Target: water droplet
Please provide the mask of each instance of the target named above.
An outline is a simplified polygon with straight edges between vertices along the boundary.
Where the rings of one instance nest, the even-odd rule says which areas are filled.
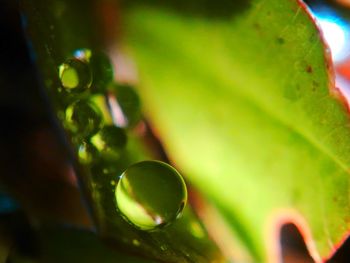
[[[132,243],[134,244],[132,245],[139,246],[140,246],[140,242],[136,239],[133,239]]]
[[[125,169],[125,164],[127,161],[124,154],[120,154],[120,157],[114,158],[110,158],[108,155],[105,159],[105,155],[100,153],[96,148],[97,153],[95,156],[95,160],[92,164],[90,168],[91,173],[92,175],[96,180],[106,182],[106,185],[115,183],[115,185],[118,183],[119,177]]]
[[[119,158],[122,151],[125,147],[127,143],[127,137],[124,130],[118,127],[114,126],[105,126],[95,135],[90,139],[92,143],[97,149],[101,154],[108,158],[113,159]]]
[[[140,99],[135,89],[128,85],[125,85],[113,84],[111,88],[113,92],[117,99],[118,104],[122,112],[125,119],[126,119],[126,123],[125,126],[132,127],[134,126],[140,121],[141,117],[141,104]]]
[[[93,76],[93,90],[96,92],[104,92],[108,84],[112,81],[114,76],[114,72],[113,67],[110,60],[106,54],[102,52],[92,52],[91,56],[89,60],[89,61]]]
[[[104,52],[96,51],[92,51],[86,48],[82,48],[74,51],[74,57],[89,64],[93,78],[92,83],[92,91],[95,93],[100,93],[104,92],[108,84],[113,81],[114,73],[113,66],[108,56]]]
[[[65,112],[65,128],[72,132],[73,134],[84,138],[93,135],[100,130],[103,124],[102,115],[100,111],[96,105],[92,101],[84,100],[79,100],[68,106]]]
[[[92,81],[92,77],[89,65],[85,62],[81,60],[74,58],[70,58],[59,66],[59,77],[61,82],[61,86],[68,92],[82,92],[88,90],[91,85]]]
[[[116,197],[117,207],[125,219],[136,227],[142,230],[151,230],[168,225],[180,216],[187,200],[187,192],[185,183],[180,174],[172,167],[165,163],[157,161],[143,161],[130,166],[122,175],[117,185],[115,193]]]
[[[80,162],[84,164],[88,164],[92,163],[97,155],[97,150],[93,145],[88,142],[83,142],[83,143],[79,145],[78,151],[78,155]]]

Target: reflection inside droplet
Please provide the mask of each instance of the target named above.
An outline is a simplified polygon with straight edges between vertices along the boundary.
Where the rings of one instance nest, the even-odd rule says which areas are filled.
[[[85,164],[89,164],[93,162],[97,155],[96,156],[97,151],[93,145],[87,142],[83,142],[79,145],[78,150],[78,156],[81,163]]]
[[[108,158],[114,159],[119,158],[121,153],[124,149],[127,143],[127,137],[124,130],[118,127],[110,125],[111,126],[106,126],[101,129],[98,133],[91,138],[92,143],[100,153],[101,154]]]
[[[133,245],[138,246],[140,246],[140,242],[136,239],[135,239],[132,241]]]
[[[68,106],[65,112],[65,127],[69,130],[74,134],[84,138],[85,137],[91,136],[100,130],[103,124],[102,115],[98,108],[92,101],[84,100],[80,100]]]
[[[121,108],[119,104],[116,99],[116,97],[112,94],[108,94],[107,96],[108,104],[113,121],[114,124],[119,127],[126,127],[128,123],[128,121],[124,114],[123,113]]]
[[[74,57],[76,57],[76,58],[84,61],[89,62],[91,57],[92,53],[90,49],[79,49],[74,52]]]
[[[135,89],[128,85],[122,84],[124,85],[118,84],[110,85],[110,93],[108,99],[113,117],[113,118],[117,124],[122,127],[133,127],[140,121],[141,117],[141,104],[140,99]]]
[[[70,58],[59,66],[59,78],[61,82],[61,86],[68,92],[82,92],[86,90],[91,86],[92,80],[92,75],[88,64],[81,60],[74,58]]]
[[[144,161],[130,166],[122,175],[119,181],[115,192],[117,207],[120,212],[127,221],[136,227],[142,230],[151,230],[168,225],[180,216],[187,200],[187,192],[185,183],[180,174],[174,168],[167,164],[157,161]]]

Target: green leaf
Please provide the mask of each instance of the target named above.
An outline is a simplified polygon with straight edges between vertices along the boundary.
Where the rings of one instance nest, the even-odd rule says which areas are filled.
[[[329,52],[325,47],[315,24],[301,3],[291,0],[251,0],[244,9],[220,16],[202,13],[185,13],[185,5],[165,7],[154,1],[126,5],[124,28],[126,35],[124,41],[125,50],[135,58],[140,74],[140,90],[147,114],[159,135],[169,155],[194,184],[216,203],[235,231],[238,227],[242,238],[258,262],[265,262],[273,246],[277,246],[278,241],[275,234],[281,222],[292,221],[300,227],[315,260],[328,256],[343,239],[350,227],[349,179],[350,157],[350,141],[349,116],[346,108],[337,97],[327,58]],[[195,1],[199,8],[207,2]],[[312,240],[308,238],[308,226],[311,232]]]

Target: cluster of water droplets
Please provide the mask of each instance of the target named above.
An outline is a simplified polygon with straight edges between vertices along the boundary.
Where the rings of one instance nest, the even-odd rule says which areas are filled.
[[[68,104],[65,108],[63,116],[63,120],[64,126],[75,140],[80,144],[78,156],[82,156],[84,163],[89,160],[93,152],[97,152],[104,155],[117,156],[120,151],[125,148],[127,141],[125,129],[130,127],[138,122],[140,118],[140,107],[139,98],[134,89],[130,86],[118,84],[113,82],[113,67],[108,57],[103,52],[93,52],[88,49],[81,49],[74,52],[72,56],[59,66],[59,77],[61,86],[59,89],[61,95],[69,97]],[[114,107],[117,107],[124,119],[133,121],[121,123],[117,122],[113,117]],[[130,107],[119,102],[126,96],[130,97],[130,93],[133,101],[129,100]],[[110,105],[108,98],[113,98],[117,105]],[[137,114],[138,119],[134,119]]]
[[[78,49],[68,59],[59,66],[58,75],[60,80],[59,95],[62,96],[62,100],[67,102],[60,116],[65,128],[69,133],[76,148],[76,152],[81,164],[90,167],[97,167],[102,171],[102,175],[113,173],[113,165],[117,163],[125,152],[128,140],[127,132],[139,122],[141,117],[139,96],[132,87],[114,82],[114,70],[109,58],[103,52],[94,52],[88,49]],[[125,220],[137,228],[143,230],[154,230],[168,225],[181,215],[187,199],[187,192],[185,184],[180,174],[169,165],[158,161],[144,161],[132,165],[121,174],[115,174],[111,184],[114,188],[116,209],[122,215]],[[98,166],[93,164],[99,162]]]

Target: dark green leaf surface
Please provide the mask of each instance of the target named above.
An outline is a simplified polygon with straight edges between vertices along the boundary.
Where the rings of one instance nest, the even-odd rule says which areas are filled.
[[[153,158],[144,148],[139,137],[129,132],[127,140],[123,132],[109,132],[118,128],[109,126],[111,121],[103,115],[105,127],[95,135],[96,128],[100,128],[99,114],[91,110],[84,110],[84,114],[75,113],[76,119],[68,118],[69,123],[77,124],[80,128],[89,128],[87,124],[91,124],[89,131],[82,138],[72,133],[67,132],[73,139],[69,142],[77,155],[80,148],[81,163],[75,158],[75,167],[84,194],[92,213],[99,235],[115,249],[122,249],[149,259],[147,263],[156,260],[163,262],[223,262],[223,257],[220,252],[194,214],[189,206],[185,210],[182,217],[169,226],[161,230],[152,232],[142,231],[134,227],[122,218],[116,207],[115,196],[115,188],[120,176],[125,169],[132,164],[139,161]],[[92,56],[104,49],[97,13],[101,1],[61,1],[57,0],[47,1],[39,0],[35,1],[22,1],[24,14],[23,19],[25,27],[39,73],[45,87],[45,92],[55,114],[63,122],[68,120],[63,116],[67,113],[66,106],[80,99],[92,99],[95,104],[108,113],[105,101],[106,91],[89,87],[90,81],[85,81],[84,89],[78,89],[76,93],[64,90],[66,82],[68,90],[79,86],[80,80],[84,80],[84,75],[80,76],[81,70],[75,70],[69,73],[63,84],[59,77],[59,71],[60,65],[72,57],[75,51],[88,49],[92,51]],[[110,67],[105,68],[106,61],[97,61],[94,65],[91,57],[91,63],[101,70],[106,69],[106,76],[98,70],[93,70],[93,78],[103,77],[102,80],[110,80]],[[103,253],[99,249],[98,256],[101,262],[107,262],[112,258],[112,254],[108,254],[103,259]],[[61,260],[56,254],[49,255],[55,258],[48,262],[67,262],[65,258]],[[129,262],[127,257],[118,262]],[[82,123],[86,123],[86,127],[82,127]],[[68,106],[68,113],[72,110]],[[60,251],[65,248],[56,248]],[[92,86],[96,83],[92,80]],[[73,250],[71,257],[75,254]],[[62,127],[62,123],[57,124]]]
[[[171,3],[163,6],[156,1],[145,1],[127,5],[125,17],[125,48],[136,60],[140,74],[141,93],[148,116],[155,127],[170,156],[191,181],[216,203],[235,230],[238,221],[242,238],[258,262],[266,262],[269,252],[268,246],[278,245],[270,243],[278,226],[280,215],[304,227],[303,234],[307,237],[307,225],[311,231],[313,240],[306,240],[315,259],[328,256],[344,237],[350,227],[349,212],[350,129],[347,108],[334,96],[335,92],[328,67],[327,52],[315,25],[303,6],[295,0],[252,0],[242,9],[241,4],[238,13],[231,5],[220,17],[215,10],[206,9],[208,13],[187,13],[182,10],[197,10],[192,6],[197,4],[199,11],[206,5],[206,1],[194,1],[191,5]],[[305,220],[307,224],[300,223],[299,216]]]
[[[97,238],[95,234],[87,230],[67,227],[59,227],[43,227],[40,231],[40,250],[41,254],[39,259],[30,259],[17,254],[12,255],[10,260],[15,263],[34,262],[39,262],[62,263],[60,262],[71,263],[81,262],[88,263],[102,262],[109,263],[115,262],[132,263],[150,263],[154,261],[143,259],[134,255],[129,255],[124,251],[112,249],[106,246]]]

